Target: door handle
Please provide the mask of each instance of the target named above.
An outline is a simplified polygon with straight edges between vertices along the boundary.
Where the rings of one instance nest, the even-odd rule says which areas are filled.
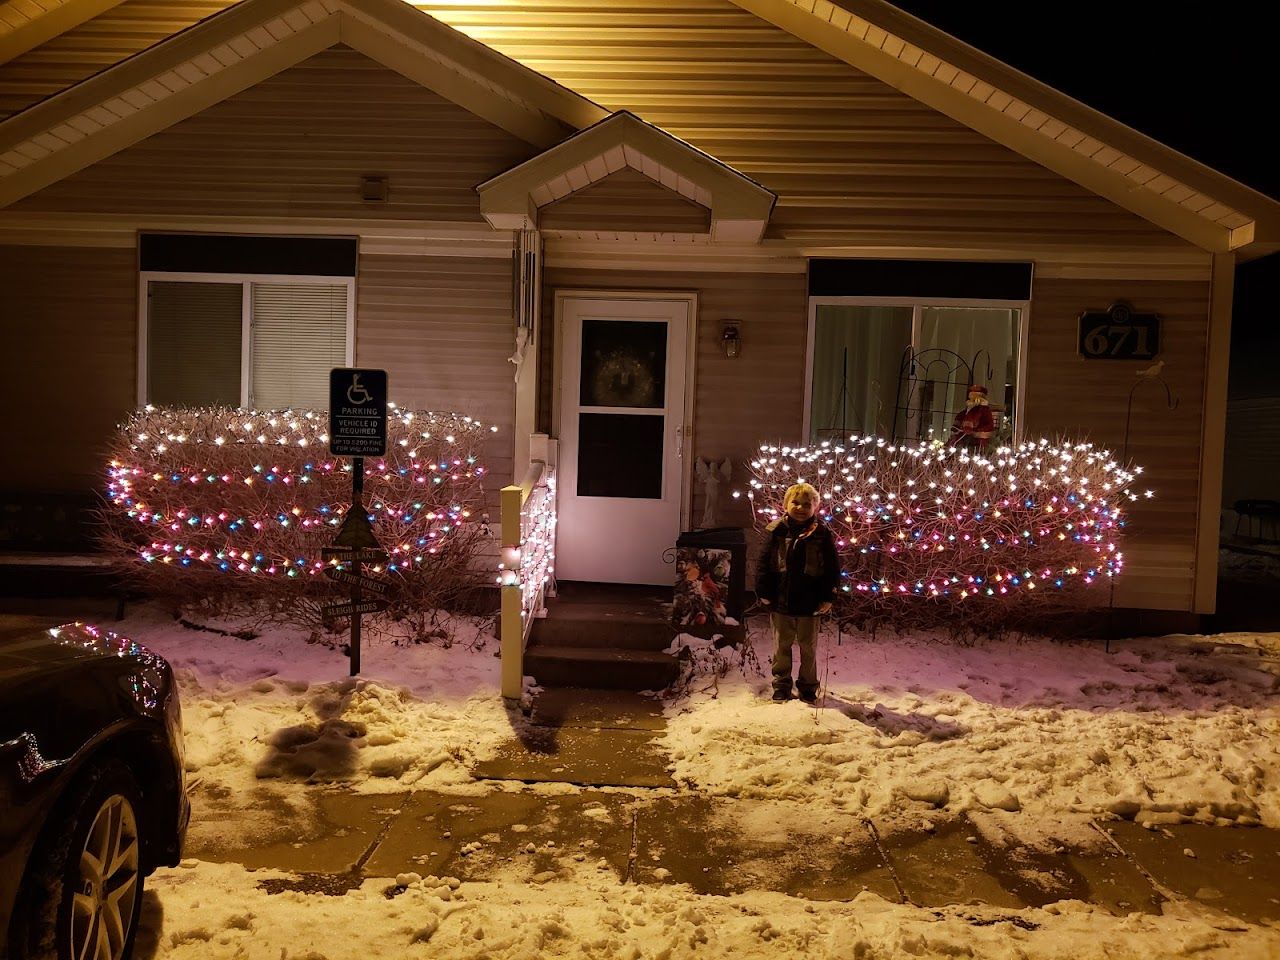
[[[683,454],[685,434],[685,428],[683,424],[676,427],[676,436],[677,458],[683,460]]]

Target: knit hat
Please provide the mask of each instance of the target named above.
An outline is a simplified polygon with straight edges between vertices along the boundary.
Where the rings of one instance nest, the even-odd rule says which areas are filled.
[[[967,392],[970,393],[978,392],[984,396],[988,395],[988,387],[978,384],[970,385]]]

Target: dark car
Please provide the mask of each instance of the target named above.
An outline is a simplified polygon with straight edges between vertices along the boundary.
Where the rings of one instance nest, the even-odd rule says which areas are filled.
[[[183,746],[178,692],[168,662],[130,639],[90,625],[71,624],[0,639],[0,955],[17,960],[36,958],[120,960],[131,952],[141,907],[144,877],[160,866],[178,864],[190,809],[185,791]]]

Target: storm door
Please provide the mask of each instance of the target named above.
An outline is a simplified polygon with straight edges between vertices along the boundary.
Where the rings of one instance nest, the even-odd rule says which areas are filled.
[[[555,567],[558,579],[619,583],[671,584],[673,567],[663,555],[674,547],[681,520],[687,344],[689,340],[690,303],[685,300],[563,298],[559,341],[562,346],[559,400],[560,473]]]

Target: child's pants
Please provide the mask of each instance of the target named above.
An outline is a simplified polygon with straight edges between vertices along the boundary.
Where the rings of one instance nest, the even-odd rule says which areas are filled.
[[[772,662],[773,688],[790,693],[792,685],[792,644],[798,644],[800,648],[800,666],[796,686],[801,694],[816,693],[819,687],[815,648],[815,629],[817,618],[813,616],[793,616],[774,612],[770,614],[775,642],[775,649]]]

